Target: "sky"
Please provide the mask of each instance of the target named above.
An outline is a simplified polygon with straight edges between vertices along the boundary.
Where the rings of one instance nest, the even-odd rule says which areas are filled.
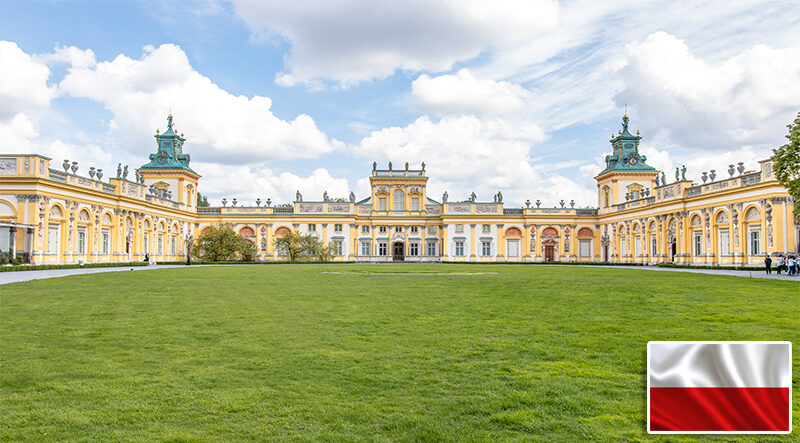
[[[306,200],[320,200],[326,190],[333,199],[354,191],[359,198],[368,197],[371,164],[418,167],[424,160],[429,177],[428,196],[437,200],[446,189],[452,201],[465,199],[474,191],[479,201],[489,201],[501,189],[508,207],[519,207],[528,199],[553,207],[562,199],[584,207],[597,205],[595,175],[601,170],[625,111],[643,138],[640,148],[648,163],[672,176],[675,167],[687,165],[687,178],[697,181],[704,170],[725,174],[729,164],[741,162],[751,171],[785,141],[786,127],[800,110],[800,2],[775,0],[668,1],[436,0],[341,0],[35,1],[0,0],[0,153],[38,153],[51,157],[55,168],[65,159],[79,162],[79,175],[93,166],[114,176],[118,162],[136,169],[155,151],[155,129],[164,130],[171,111],[178,131],[184,133],[192,168],[202,176],[198,190],[217,206],[223,197],[252,205],[255,199],[290,202],[298,189]]]

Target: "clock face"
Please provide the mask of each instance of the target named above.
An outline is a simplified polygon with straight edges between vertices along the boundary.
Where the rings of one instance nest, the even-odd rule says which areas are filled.
[[[637,161],[636,157],[632,157],[629,159],[629,163],[633,165],[637,163]]]

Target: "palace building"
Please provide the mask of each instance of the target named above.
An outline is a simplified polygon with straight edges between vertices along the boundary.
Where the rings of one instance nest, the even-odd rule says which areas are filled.
[[[770,159],[761,161],[757,170],[745,170],[742,163],[725,171],[704,173],[700,184],[685,178],[685,170],[676,170],[674,182],[648,164],[639,151],[640,136],[629,133],[627,116],[623,117],[622,130],[611,138],[611,154],[606,157],[606,168],[596,176],[598,209],[576,209],[561,200],[560,207],[546,208],[528,203],[522,208],[505,208],[501,191],[491,201],[450,201],[446,192],[438,201],[428,194],[425,164],[414,170],[406,163],[403,167],[380,169],[373,163],[370,195],[358,200],[354,194],[341,199],[304,200],[299,191],[291,204],[244,206],[223,199],[223,207],[195,207],[200,177],[190,166],[190,155],[183,153],[185,138],[175,132],[170,114],[164,134],[156,132],[157,151],[129,177],[127,167],[118,166],[115,177],[103,181],[103,171],[90,168],[87,176],[79,175],[76,162],[59,163],[38,154],[0,154],[0,252],[12,252],[26,262],[40,264],[142,261],[146,253],[157,262],[184,260],[186,245],[211,225],[228,224],[256,245],[258,261],[286,260],[274,246],[274,238],[290,231],[311,233],[332,246],[336,260],[438,262],[445,261],[508,262],[574,261],[655,264],[669,262],[694,265],[761,265],[765,254],[797,254],[800,230],[793,216],[794,200],[776,180]]]

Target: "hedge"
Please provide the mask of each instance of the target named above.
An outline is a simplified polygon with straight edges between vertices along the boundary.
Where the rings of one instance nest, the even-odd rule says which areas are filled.
[[[0,266],[0,272],[25,271],[43,270],[66,269],[91,268],[121,267],[140,266],[146,266],[147,264],[143,262],[138,261],[134,262],[99,263],[94,263],[79,265],[81,264],[47,265],[24,265]]]

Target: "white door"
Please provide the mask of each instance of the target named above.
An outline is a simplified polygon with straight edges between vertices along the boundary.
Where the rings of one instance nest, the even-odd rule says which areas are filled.
[[[729,254],[729,234],[728,230],[720,230],[719,235],[719,252],[720,256]]]
[[[507,240],[507,256],[510,257],[519,257],[520,252],[519,249],[519,240]]]

